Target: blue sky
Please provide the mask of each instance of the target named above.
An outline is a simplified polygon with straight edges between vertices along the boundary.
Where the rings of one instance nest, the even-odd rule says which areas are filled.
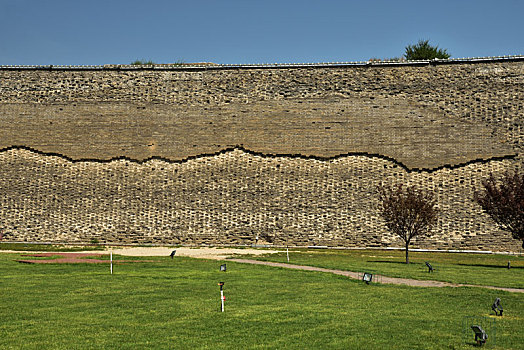
[[[152,60],[157,63],[189,62],[242,63],[282,63],[355,61],[403,56],[405,45],[416,43],[420,39],[429,39],[431,43],[447,49],[453,58],[465,57],[524,54],[524,0],[469,0],[407,1],[365,0],[353,1],[325,0],[321,1],[271,0],[187,0],[183,1],[139,0],[0,0],[0,64],[126,64],[138,59]]]

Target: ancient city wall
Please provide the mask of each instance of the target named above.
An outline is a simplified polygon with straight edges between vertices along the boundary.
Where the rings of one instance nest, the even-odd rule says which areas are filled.
[[[524,62],[518,59],[476,63],[432,64],[397,66],[358,66],[227,69],[132,70],[0,69],[0,224],[5,240],[22,241],[199,244],[253,244],[256,236],[268,235],[275,244],[384,247],[402,245],[386,231],[377,211],[376,188],[380,183],[413,183],[437,193],[441,214],[433,235],[417,241],[416,246],[440,249],[518,250],[519,243],[497,228],[472,200],[473,192],[490,172],[497,174],[522,164],[524,97]]]

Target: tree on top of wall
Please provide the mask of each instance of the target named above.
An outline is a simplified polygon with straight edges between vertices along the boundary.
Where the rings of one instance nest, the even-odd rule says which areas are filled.
[[[410,45],[406,46],[404,55],[407,60],[429,60],[437,58],[440,59],[446,59],[450,57],[450,55],[446,49],[439,49],[438,46],[433,46],[429,44],[429,40],[419,40],[418,44]]]
[[[408,254],[411,241],[418,236],[429,234],[431,227],[436,223],[438,212],[436,208],[436,201],[432,193],[425,192],[413,186],[404,186],[402,184],[395,186],[382,186],[378,188],[380,204],[380,213],[386,224],[389,231],[401,238],[405,245],[405,250],[406,264],[409,264],[409,258]]]
[[[522,246],[524,249],[524,172],[515,171],[513,172],[505,172],[499,180],[492,173],[482,184],[483,188],[481,191],[474,194],[474,199],[482,208],[498,225],[501,229],[511,233],[514,239],[523,240]]]

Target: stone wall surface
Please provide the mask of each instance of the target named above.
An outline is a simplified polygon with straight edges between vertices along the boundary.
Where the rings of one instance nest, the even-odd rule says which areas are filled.
[[[14,241],[146,243],[191,244],[253,244],[256,236],[270,235],[276,244],[380,247],[401,246],[401,242],[387,232],[378,212],[376,189],[380,183],[411,183],[437,193],[440,216],[432,235],[417,240],[416,246],[437,249],[518,250],[520,243],[498,229],[471,199],[485,176],[522,166],[524,106],[524,62],[510,61],[429,66],[244,69],[189,71],[136,71],[0,70],[0,225],[5,239]]]

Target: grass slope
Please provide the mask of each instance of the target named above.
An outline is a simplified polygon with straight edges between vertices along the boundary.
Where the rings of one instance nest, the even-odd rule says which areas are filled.
[[[464,344],[462,323],[464,315],[489,316],[491,304],[495,297],[501,297],[506,316],[497,319],[497,349],[519,349],[524,343],[524,295],[476,288],[413,288],[402,286],[365,284],[336,275],[283,269],[227,262],[228,272],[218,272],[220,262],[177,257],[173,259],[155,257],[156,262],[119,264],[115,266],[115,274],[110,276],[108,266],[95,264],[31,265],[14,262],[20,254],[0,254],[0,348],[47,349],[100,349],[107,348],[130,349],[142,348],[213,349],[320,349],[379,349],[472,349],[473,332],[467,329],[468,342]],[[226,313],[219,313],[219,281],[225,281]]]

